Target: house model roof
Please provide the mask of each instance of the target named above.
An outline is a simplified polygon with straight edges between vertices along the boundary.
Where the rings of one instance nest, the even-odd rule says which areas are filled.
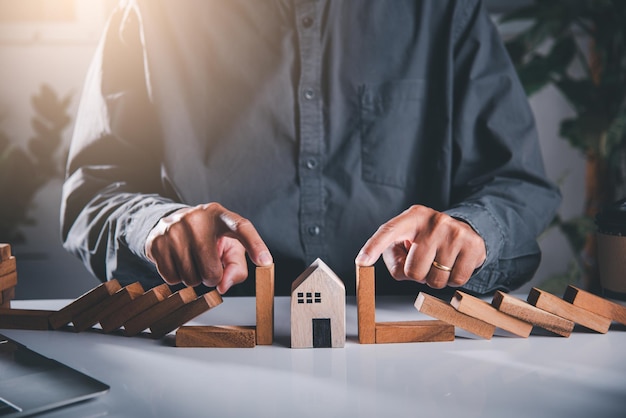
[[[300,274],[297,278],[292,284],[291,291],[292,293],[301,285],[315,273],[322,273],[328,277],[334,283],[339,287],[345,291],[345,286],[343,282],[332,270],[329,266],[324,263],[321,259],[317,258],[304,272]]]

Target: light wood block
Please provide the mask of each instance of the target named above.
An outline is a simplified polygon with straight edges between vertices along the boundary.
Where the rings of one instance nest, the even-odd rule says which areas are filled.
[[[166,316],[149,327],[154,338],[160,338],[201,314],[219,305],[223,302],[222,298],[216,290],[213,290],[184,305],[175,311]]]
[[[535,307],[517,298],[499,291],[494,294],[492,305],[500,311],[547,330],[564,337],[569,337],[575,324],[571,321],[563,318]]]
[[[316,259],[292,284],[291,291],[291,348],[314,348],[331,347],[335,348],[344,347],[346,338],[345,324],[346,294],[344,282],[320,259]]]
[[[100,321],[103,331],[107,333],[122,327],[125,322],[171,295],[172,293],[168,285],[164,283],[147,291],[130,302],[122,308],[115,311]]]
[[[251,326],[181,326],[176,333],[176,347],[208,347],[231,348],[252,348],[256,346],[256,334],[255,327]]]
[[[0,243],[0,261],[3,261],[8,259],[12,256],[11,248],[10,244],[6,243]]]
[[[499,311],[489,303],[470,295],[460,291],[456,291],[450,303],[458,311],[498,327],[520,337],[527,338],[531,333],[533,326],[532,324],[524,321]]]
[[[611,320],[609,319],[574,305],[554,295],[536,288],[532,288],[528,296],[527,301],[532,305],[543,310],[551,313],[579,324],[587,328],[600,333],[607,333],[611,324]]]
[[[439,320],[422,320],[420,321],[388,322],[376,323],[375,330],[376,344],[387,343],[402,343],[425,342],[436,342],[453,341],[455,338],[455,333],[454,326],[443,321]]]
[[[17,273],[16,271],[0,276],[0,291],[2,291],[10,288],[14,288],[17,284]]]
[[[255,275],[256,297],[256,344],[263,345],[272,345],[274,334],[274,295],[275,291],[274,280],[274,263],[270,266],[264,267],[257,267]]]
[[[129,303],[144,293],[144,289],[138,281],[122,288],[112,295],[82,312],[81,312],[71,318],[74,325],[74,329],[79,333],[88,329],[117,310],[123,309]]]
[[[360,344],[373,344],[377,342],[377,336],[378,332],[376,327],[375,316],[375,266],[356,266],[356,295],[357,311],[358,339]]]
[[[591,293],[570,285],[566,290],[563,299],[573,304],[574,305],[597,314],[604,317],[620,323],[626,325],[626,306],[613,302]]]
[[[415,302],[415,306],[417,310],[425,314],[453,325],[480,337],[487,339],[491,339],[495,330],[495,326],[465,314],[458,311],[448,303],[423,292],[420,292]]]
[[[0,328],[5,329],[38,330],[46,330],[50,329],[49,322],[49,317],[55,311],[45,310],[17,309],[0,309]]]
[[[186,304],[193,301],[198,297],[193,287],[186,287],[174,293],[162,301],[135,316],[124,323],[124,331],[126,336],[135,336],[166,316],[180,308]]]
[[[17,271],[16,260],[14,256],[12,256],[4,260],[0,261],[0,276],[15,272]]]
[[[15,287],[11,287],[13,288],[6,289],[2,291],[0,291],[0,300],[1,298],[0,304],[0,308],[4,308],[9,309],[11,308],[11,300],[14,299],[15,295]]]
[[[50,323],[53,329],[58,329],[70,323],[73,317],[106,299],[121,289],[121,286],[115,278],[111,280],[103,283],[83,294],[72,302],[50,316]]]

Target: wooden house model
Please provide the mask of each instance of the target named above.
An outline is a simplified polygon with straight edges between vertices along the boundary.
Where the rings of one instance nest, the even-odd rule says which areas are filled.
[[[291,348],[344,347],[346,338],[345,323],[346,290],[343,281],[321,260],[317,259],[293,282],[291,290]]]

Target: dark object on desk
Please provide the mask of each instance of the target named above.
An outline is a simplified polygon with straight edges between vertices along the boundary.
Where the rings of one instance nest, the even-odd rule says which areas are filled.
[[[93,398],[106,393],[111,387],[53,359],[48,358],[0,334],[0,416],[7,418],[28,416]]]
[[[626,270],[626,198],[612,204],[603,209],[596,217],[597,233],[597,251],[600,280],[603,296],[622,300],[626,300],[626,277],[624,273]]]

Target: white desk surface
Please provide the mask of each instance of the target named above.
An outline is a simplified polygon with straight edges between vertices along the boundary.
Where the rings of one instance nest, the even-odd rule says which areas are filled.
[[[202,348],[175,348],[171,337],[156,341],[145,335],[131,338],[94,330],[85,332],[0,330],[3,334],[109,384],[111,392],[97,399],[49,413],[45,417],[279,417],[464,417],[596,417],[626,417],[626,327],[615,324],[605,335],[578,330],[568,339],[534,331],[528,339],[495,335],[491,341],[458,336],[454,342],[399,344],[359,345],[356,339],[356,308],[353,299],[348,298],[347,317],[347,343],[344,349],[289,349],[289,298],[276,298],[276,337],[274,345],[246,349]],[[223,305],[195,319],[192,324],[253,325],[255,317],[254,298],[225,298]],[[430,319],[413,309],[413,299],[378,297],[376,321]],[[59,309],[70,301],[52,300],[48,301],[13,301],[13,308]]]

